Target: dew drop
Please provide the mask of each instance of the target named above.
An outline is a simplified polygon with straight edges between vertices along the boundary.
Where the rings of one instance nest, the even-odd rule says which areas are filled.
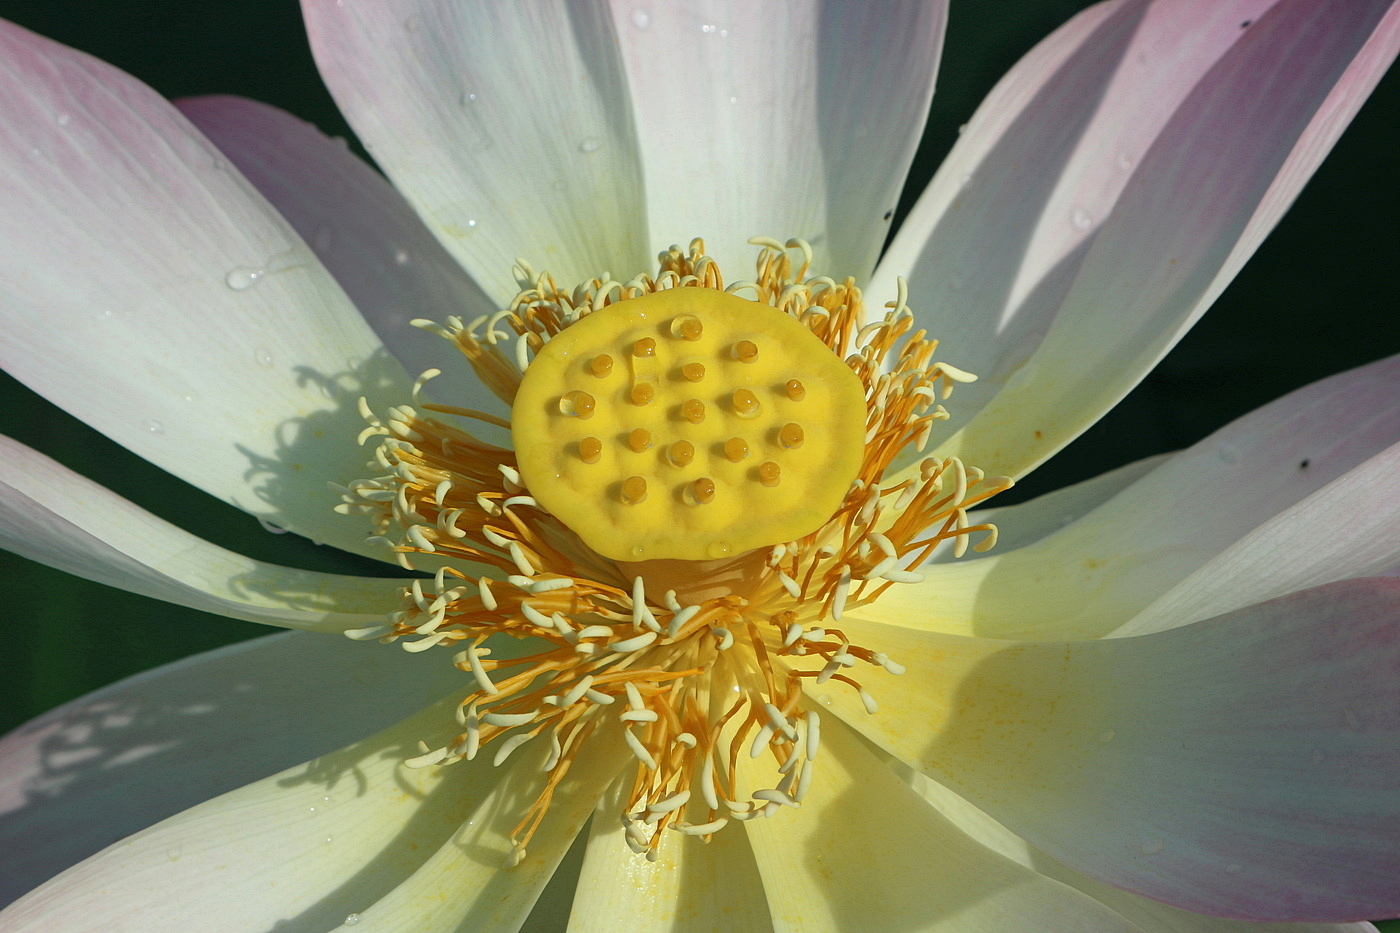
[[[973,179],[973,175],[970,173],[965,173],[960,180],[960,188],[965,189],[969,187]]]
[[[1239,464],[1241,457],[1240,451],[1233,446],[1227,444],[1220,446],[1217,450],[1217,454],[1220,460],[1227,464]]]
[[[360,920],[360,917],[358,913],[352,913],[347,915],[344,921],[344,926],[353,926],[358,924]]]
[[[1161,852],[1164,847],[1164,843],[1160,840],[1150,840],[1142,845],[1142,850],[1144,854],[1155,854]]]
[[[1129,170],[1133,164],[1133,157],[1126,153],[1119,153],[1116,160],[1116,163],[1119,168],[1123,170]]]
[[[599,150],[602,144],[601,140],[595,137],[587,137],[580,142],[578,147],[581,152],[588,153],[593,153]]]
[[[1108,729],[1099,734],[1099,740],[1104,743],[1109,743],[1115,738],[1116,733],[1113,729]]]
[[[323,840],[325,844],[331,844],[333,840],[333,836],[326,836]]]
[[[242,291],[251,288],[259,282],[266,273],[266,269],[240,266],[232,269],[225,275],[225,282],[228,287],[237,291]]]
[[[736,105],[739,97],[731,95],[728,100],[731,105]]]
[[[164,425],[160,421],[151,419],[143,422],[145,429],[152,434],[163,434],[165,430]]]
[[[67,113],[58,113],[55,118],[55,122],[60,126],[67,126],[71,121],[71,115]]]
[[[312,806],[308,808],[308,812],[311,814],[315,814],[317,812],[317,808],[314,806]]]
[[[631,20],[634,26],[638,29],[646,29],[650,24],[651,20],[649,12],[645,8],[637,7],[632,10],[631,16]]]
[[[960,124],[957,130],[958,135],[962,135],[968,127],[968,123]]]
[[[410,264],[411,260],[410,255],[406,249],[400,248],[395,251],[394,256],[394,262],[400,266],[406,266]]]
[[[271,352],[262,346],[254,350],[254,360],[261,366],[265,368],[272,368],[274,364],[274,359]]]
[[[192,403],[196,401],[198,397],[197,393],[191,390],[192,391],[186,391],[182,396],[183,400],[188,403]]]
[[[478,95],[472,92],[464,91],[459,96],[459,101],[462,106],[467,106],[478,101]]]
[[[1079,229],[1087,229],[1093,224],[1093,219],[1089,212],[1083,208],[1077,208],[1073,211],[1072,220],[1074,226]]]

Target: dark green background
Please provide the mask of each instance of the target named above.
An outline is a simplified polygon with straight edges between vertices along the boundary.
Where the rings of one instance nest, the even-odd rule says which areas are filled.
[[[1396,280],[1400,191],[1393,173],[1400,134],[1400,75],[1389,75],[1282,223],[1210,313],[1122,405],[1014,492],[1021,499],[1147,455],[1188,445],[1228,421],[1287,391],[1332,373],[1400,351],[1400,287]],[[170,97],[231,92],[274,103],[335,134],[350,134],[315,74],[294,0],[239,0],[222,4],[169,0],[0,0],[0,15],[116,64]],[[135,672],[203,650],[265,633],[263,627],[199,614],[82,581],[0,553],[0,606],[4,606],[4,676],[0,678],[0,731],[75,696]],[[379,566],[262,530],[256,522],[155,469],[0,375],[0,429],[100,481],[155,513],[254,557],[315,569],[377,574]],[[903,205],[906,210],[986,91],[1034,43],[1086,3],[1047,0],[955,2],[931,121]]]

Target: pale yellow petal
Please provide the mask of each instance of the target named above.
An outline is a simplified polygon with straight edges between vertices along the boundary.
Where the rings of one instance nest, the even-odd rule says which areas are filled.
[[[784,808],[771,817],[745,822],[769,900],[775,929],[786,931],[935,931],[939,933],[996,933],[1033,928],[1041,933],[1122,933],[1139,929],[1092,899],[993,852],[971,839],[924,801],[837,719],[829,717],[823,720],[821,746],[814,777],[799,812]],[[746,781],[772,781],[769,769],[743,759]]]
[[[524,860],[508,869],[512,851],[511,835],[550,777],[541,767],[549,750],[546,739],[540,738],[521,749],[500,771],[502,776],[485,796],[473,796],[476,805],[452,838],[438,848],[410,877],[358,916],[361,923],[369,930],[427,933],[463,930],[506,930],[519,928],[591,812],[599,797],[628,757],[617,729],[599,729],[583,745],[555,792],[548,813],[531,840]]]
[[[568,928],[569,933],[611,933],[624,928],[630,933],[687,933],[726,929],[757,933],[770,929],[766,898],[747,838],[736,823],[715,834],[710,843],[669,831],[655,863],[631,852],[624,841],[621,815],[624,790],[630,789],[632,776],[628,768],[599,803],[592,822],[584,868],[580,876]]]

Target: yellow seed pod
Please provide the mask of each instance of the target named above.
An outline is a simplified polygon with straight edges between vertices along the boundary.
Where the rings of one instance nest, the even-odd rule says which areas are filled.
[[[861,466],[866,411],[863,385],[839,357],[798,320],[767,305],[712,289],[685,286],[622,301],[586,315],[553,337],[530,362],[513,405],[512,432],[520,474],[531,495],[602,556],[620,560],[716,558],[798,538],[820,527],[838,508]]]

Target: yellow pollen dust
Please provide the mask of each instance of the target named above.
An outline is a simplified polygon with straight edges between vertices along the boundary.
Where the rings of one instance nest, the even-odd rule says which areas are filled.
[[[820,527],[839,507],[861,467],[866,416],[865,387],[848,365],[798,320],[772,306],[713,289],[673,288],[618,301],[584,316],[543,344],[525,372],[512,408],[512,435],[520,474],[531,495],[603,557],[621,560],[714,558],[798,538]],[[582,445],[584,436],[601,440],[601,450]]]

